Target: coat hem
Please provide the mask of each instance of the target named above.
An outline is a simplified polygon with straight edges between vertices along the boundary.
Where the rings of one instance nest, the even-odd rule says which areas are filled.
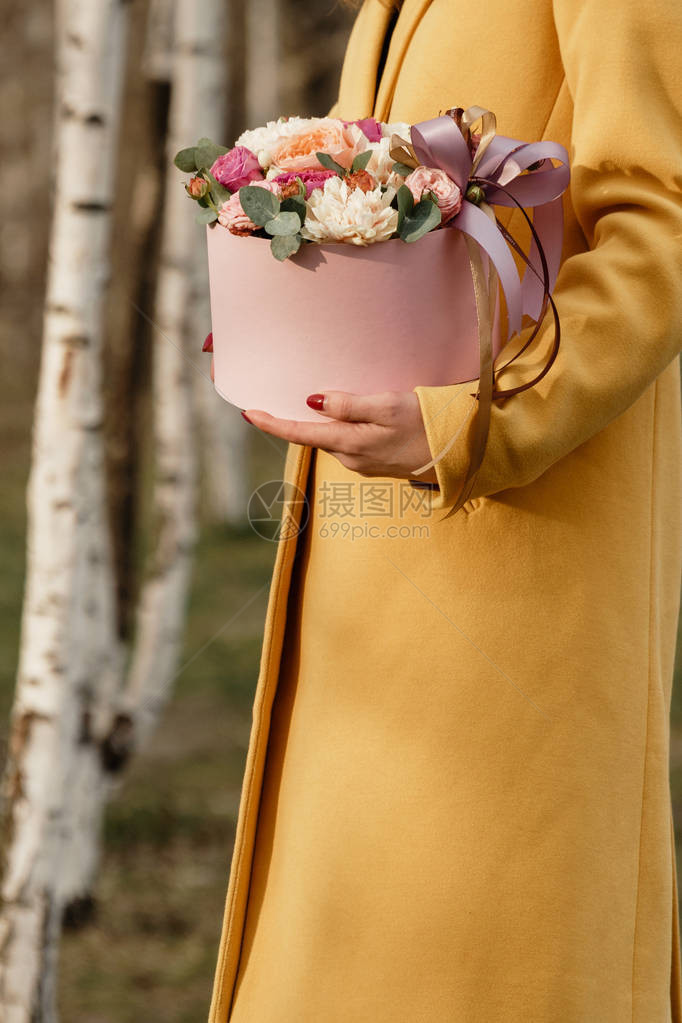
[[[239,903],[244,878],[250,878],[255,836],[255,824],[250,842],[251,848],[247,853],[248,830],[251,821],[257,818],[262,790],[262,774],[264,763],[261,753],[267,742],[270,726],[270,710],[278,675],[277,669],[281,658],[287,613],[287,601],[281,599],[281,594],[288,588],[299,536],[298,531],[294,536],[280,535],[280,545],[274,566],[263,635],[272,637],[268,646],[264,651],[254,702],[255,717],[249,744],[233,851],[231,874],[227,892],[223,926],[208,1023],[228,1023],[231,1014],[236,979],[239,965],[246,909],[246,900],[239,913]],[[299,490],[306,484],[310,467],[312,449],[302,445],[296,456],[297,460],[291,481]],[[230,952],[237,943],[237,928],[241,929],[235,963],[230,967]],[[282,608],[281,617],[276,623],[277,609]],[[260,769],[261,783],[257,785],[257,773]],[[233,977],[227,980],[230,969]],[[287,513],[285,508],[283,515],[283,522]],[[274,690],[272,686],[273,676],[275,680]]]

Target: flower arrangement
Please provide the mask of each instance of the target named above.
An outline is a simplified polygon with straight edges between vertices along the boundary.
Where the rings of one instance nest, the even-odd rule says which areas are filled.
[[[331,117],[315,118],[284,117],[242,134],[230,150],[205,138],[177,154],[174,165],[191,176],[185,191],[200,207],[196,220],[201,224],[217,223],[236,235],[270,238],[272,254],[280,261],[295,254],[303,243],[347,243],[364,246],[397,237],[408,244],[451,221],[461,210],[464,197],[458,184],[440,168],[421,166],[412,152],[410,126],[403,123],[385,124],[371,117],[351,122]],[[471,201],[481,198],[474,188],[466,197]]]
[[[198,204],[197,221],[206,226],[216,391],[239,408],[260,408],[288,420],[320,418],[304,398],[321,387],[362,394],[479,379],[476,445],[471,464],[474,468],[483,451],[492,402],[530,388],[550,369],[559,347],[559,318],[551,294],[559,267],[563,229],[562,196],[570,180],[566,148],[552,141],[526,142],[498,134],[495,114],[481,107],[458,108],[414,125],[359,119],[285,117],[242,133],[230,150],[205,138],[175,156],[175,165],[187,175],[186,192]],[[550,307],[555,319],[555,338],[549,357],[531,380],[506,390],[497,386],[500,375],[533,341]],[[516,208],[525,217],[532,241],[526,252],[496,215],[495,206]],[[501,367],[495,362],[504,344],[521,331],[525,316],[535,323],[529,338]],[[349,330],[346,317],[333,314],[351,297],[355,330]],[[247,338],[233,327],[249,322]],[[517,259],[526,265],[521,279]]]

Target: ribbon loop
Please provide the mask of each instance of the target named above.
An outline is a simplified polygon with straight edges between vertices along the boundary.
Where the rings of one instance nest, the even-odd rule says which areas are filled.
[[[461,230],[467,239],[476,303],[479,333],[480,369],[476,420],[473,425],[470,464],[456,503],[447,514],[453,514],[467,501],[486,448],[492,401],[532,388],[547,372],[557,355],[560,338],[559,316],[550,294],[558,275],[563,233],[562,195],[568,186],[570,175],[567,150],[557,142],[545,141],[529,143],[496,134],[496,116],[485,108],[476,106],[450,109],[445,114],[412,126],[410,146],[395,135],[392,139],[402,144],[399,161],[415,167],[415,160],[427,167],[440,168],[456,183],[465,197],[459,212],[444,228]],[[536,336],[550,306],[555,320],[555,341],[547,363],[530,382],[503,391],[496,387],[497,374],[492,366],[491,347],[492,314],[498,278],[505,297],[508,316],[507,341],[521,330],[524,314],[536,322],[530,338],[505,366],[520,356]],[[492,205],[520,208],[532,235],[530,252],[527,256],[491,211]],[[479,206],[466,199],[469,184],[479,185],[486,198]],[[452,440],[431,462],[415,471],[414,476],[436,464],[450,448]],[[527,264],[521,281],[511,249]],[[480,249],[489,257],[489,276],[485,281]],[[481,130],[476,141],[472,128],[480,122]],[[525,209],[532,210],[532,220]]]

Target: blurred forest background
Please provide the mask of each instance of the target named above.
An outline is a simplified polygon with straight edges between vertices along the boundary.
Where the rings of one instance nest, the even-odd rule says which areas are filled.
[[[200,1023],[207,1015],[251,717],[269,580],[276,545],[257,536],[246,523],[246,500],[254,486],[280,475],[286,448],[245,427],[237,411],[214,394],[201,344],[210,327],[207,310],[198,302],[187,349],[196,368],[195,400],[204,410],[192,440],[200,457],[199,524],[182,643],[170,699],[144,748],[120,772],[103,821],[103,855],[92,897],[70,904],[61,945],[57,1002],[65,1023],[135,1023],[152,1019],[172,1023]],[[153,346],[166,343],[153,326],[153,299],[159,268],[159,232],[167,173],[181,192],[183,176],[170,166],[165,150],[171,92],[168,2],[130,0],[121,134],[118,147],[110,282],[106,294],[104,344],[107,469],[117,571],[117,615],[122,636],[133,631],[132,610],[141,587],[145,555],[154,544],[155,519],[150,513]],[[52,189],[55,63],[55,8],[51,0],[33,0],[25,6],[0,0],[4,71],[0,85],[0,281],[3,296],[0,320],[3,513],[0,519],[0,758],[5,761],[9,739],[8,719],[17,675],[26,542],[26,490],[31,454],[31,430],[40,358]],[[222,55],[226,77],[221,143],[230,144],[242,130],[282,113],[325,114],[334,101],[352,14],[335,0],[227,0]],[[674,695],[671,770],[679,852],[682,829],[682,699],[679,647],[677,685]],[[227,474],[205,428],[218,417],[230,422],[225,452],[233,462]],[[206,6],[197,4],[195,18],[205,18]]]

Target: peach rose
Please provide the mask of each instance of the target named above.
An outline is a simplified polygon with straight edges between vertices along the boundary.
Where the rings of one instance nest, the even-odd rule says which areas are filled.
[[[460,211],[462,204],[462,193],[457,184],[449,178],[445,172],[440,169],[421,166],[413,171],[405,180],[405,185],[410,189],[416,202],[420,201],[424,192],[431,191],[436,197],[442,216],[442,223],[446,222]]]
[[[320,165],[315,154],[319,152],[326,153],[344,168],[349,169],[356,155],[368,147],[368,139],[356,124],[345,125],[342,121],[332,118],[322,119],[312,131],[283,139],[272,149],[272,164],[282,171],[296,172],[311,169],[318,169]]]
[[[257,229],[257,225],[247,216],[242,207],[238,190],[229,199],[221,204],[218,214],[218,222],[232,233],[238,235],[248,235]],[[249,183],[256,187],[261,187],[278,196],[280,192],[279,187],[276,183],[260,180]]]

